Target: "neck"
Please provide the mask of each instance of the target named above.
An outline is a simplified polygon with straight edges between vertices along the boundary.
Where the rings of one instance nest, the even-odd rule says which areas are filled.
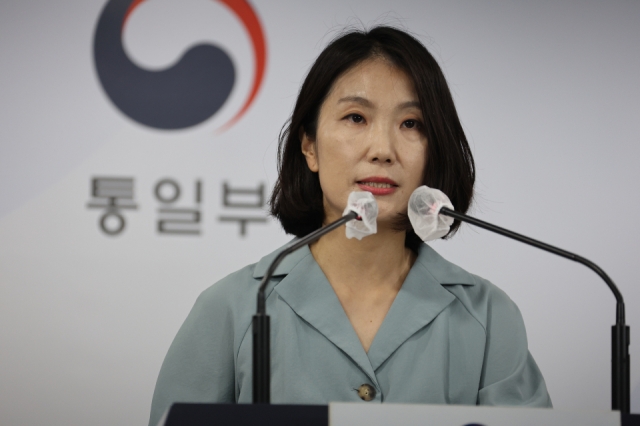
[[[311,252],[332,285],[348,286],[352,291],[378,289],[390,289],[399,290],[415,259],[415,254],[409,249],[404,246],[405,238],[405,232],[399,232],[390,228],[380,227],[377,233],[366,237],[361,240],[346,238],[344,225],[324,236],[310,247]]]

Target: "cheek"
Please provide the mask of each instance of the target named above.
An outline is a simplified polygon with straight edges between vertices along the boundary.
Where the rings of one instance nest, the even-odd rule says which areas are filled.
[[[357,140],[344,134],[344,132],[335,131],[333,132],[326,132],[318,136],[318,162],[320,167],[320,171],[326,173],[336,173],[339,175],[344,175],[346,171],[351,169],[357,161],[360,156],[358,149],[359,145]]]
[[[426,167],[426,148],[424,145],[411,149],[404,153],[404,166],[409,176],[409,180],[413,186],[417,187],[421,185],[425,167]]]
[[[318,157],[319,173],[320,182],[325,192],[330,191],[339,190],[343,187],[348,184],[350,177],[349,171],[353,169],[352,162],[346,153],[342,150],[337,149],[333,146],[325,146],[324,149],[320,149]]]

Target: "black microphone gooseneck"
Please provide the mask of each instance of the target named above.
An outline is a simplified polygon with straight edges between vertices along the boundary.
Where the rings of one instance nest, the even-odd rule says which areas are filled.
[[[630,370],[629,343],[630,327],[625,325],[625,309],[623,297],[617,287],[608,275],[594,263],[580,256],[539,241],[474,218],[447,208],[443,206],[439,213],[496,233],[580,263],[590,268],[604,280],[616,298],[616,323],[612,328],[612,410],[618,410],[623,413],[630,413]]]
[[[358,213],[351,211],[336,221],[315,231],[301,239],[292,242],[281,251],[270,265],[261,282],[257,298],[257,311],[253,318],[252,326],[253,340],[253,403],[270,404],[270,319],[266,312],[266,302],[265,291],[270,280],[277,267],[286,256],[304,246],[314,242],[324,235],[354,219],[360,219]]]

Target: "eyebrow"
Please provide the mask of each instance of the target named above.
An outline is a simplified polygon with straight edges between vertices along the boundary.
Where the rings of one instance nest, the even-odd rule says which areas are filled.
[[[415,108],[420,109],[420,102],[418,101],[409,101],[401,104],[396,108],[398,109],[402,109]]]
[[[341,103],[352,102],[360,104],[363,106],[371,108],[373,107],[373,103],[365,98],[358,96],[348,96],[342,98],[338,100],[338,103]]]
[[[338,99],[338,103],[343,103],[352,102],[357,103],[365,107],[372,108],[374,107],[373,103],[367,99],[359,96],[349,96]],[[396,109],[400,110],[412,108],[416,108],[420,109],[420,105],[419,101],[408,101],[397,105]]]

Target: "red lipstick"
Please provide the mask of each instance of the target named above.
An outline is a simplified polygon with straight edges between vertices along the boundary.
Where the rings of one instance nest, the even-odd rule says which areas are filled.
[[[395,192],[398,186],[396,182],[390,179],[385,177],[374,176],[372,177],[368,177],[357,181],[357,184],[361,190],[370,192],[374,195],[387,195],[391,194]]]

